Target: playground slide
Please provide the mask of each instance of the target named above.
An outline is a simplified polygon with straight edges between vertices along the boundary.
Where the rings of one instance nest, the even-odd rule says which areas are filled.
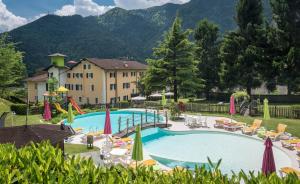
[[[60,112],[65,114],[66,112],[67,114],[67,111],[61,108],[60,104],[58,103],[54,103],[55,108]]]
[[[69,100],[72,105],[76,110],[78,113],[83,114],[85,113],[80,109],[80,108],[74,99],[70,97]]]

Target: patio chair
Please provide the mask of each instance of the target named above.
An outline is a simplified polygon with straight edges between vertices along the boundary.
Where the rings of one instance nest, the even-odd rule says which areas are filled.
[[[262,122],[262,120],[256,119],[255,119],[250,127],[248,126],[249,127],[245,127],[242,129],[242,133],[244,134],[251,135],[255,134],[260,127]]]
[[[277,129],[277,131],[271,130],[272,131],[267,131],[265,135],[265,138],[269,137],[274,141],[275,141],[279,140],[280,136],[285,132],[287,125],[283,124],[278,124]]]
[[[227,120],[225,119],[216,119],[215,122],[214,127],[217,128],[224,128],[224,125]]]
[[[284,173],[286,175],[292,173],[296,174],[300,180],[300,171],[291,167],[284,167],[280,169],[280,173],[283,178]]]
[[[295,144],[296,146],[299,142],[300,144],[300,139],[292,139],[288,140],[283,140],[281,141],[282,147],[292,150],[296,149],[295,148]]]

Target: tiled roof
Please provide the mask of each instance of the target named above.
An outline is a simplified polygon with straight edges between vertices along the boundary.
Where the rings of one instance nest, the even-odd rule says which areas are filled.
[[[24,126],[26,125],[20,126],[10,127],[0,128],[0,142],[1,144],[8,143],[13,143],[18,148],[24,146],[32,141],[32,142],[37,143],[38,143],[44,140],[49,140],[53,145],[58,143],[64,139],[70,136],[74,135],[74,130],[69,126],[67,126],[63,125],[63,130],[60,125],[49,125],[41,124],[39,125],[32,125]]]
[[[45,72],[38,74],[32,77],[30,77],[26,79],[25,80],[25,81],[38,82],[42,82],[47,81],[48,77],[48,72]]]
[[[116,59],[103,59],[91,58],[87,58],[83,60],[85,60],[89,61],[94,64],[100,67],[101,68],[108,70],[109,69],[146,69],[147,67],[147,65],[141,63],[136,61],[131,61]]]

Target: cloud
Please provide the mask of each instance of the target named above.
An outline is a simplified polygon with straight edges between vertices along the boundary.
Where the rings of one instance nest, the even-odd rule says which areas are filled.
[[[105,6],[99,5],[92,0],[74,0],[74,4],[72,5],[65,5],[60,9],[55,11],[54,14],[62,16],[68,16],[72,15],[77,14],[84,16],[96,15],[100,15],[113,8],[115,7],[113,6]]]
[[[67,16],[74,15],[75,13],[75,6],[73,5],[65,5],[60,9],[55,11],[54,14],[61,16]]]
[[[131,9],[143,9],[148,8],[154,6],[159,6],[167,3],[182,4],[189,2],[191,0],[114,0],[115,5],[118,7],[123,8],[128,10]]]
[[[25,18],[18,16],[15,15],[7,9],[5,4],[0,0],[0,32],[8,31],[20,26],[24,25],[24,24],[28,23],[28,20]]]

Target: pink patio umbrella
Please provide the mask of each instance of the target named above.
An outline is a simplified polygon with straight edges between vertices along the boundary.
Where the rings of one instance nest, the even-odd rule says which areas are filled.
[[[231,122],[232,120],[232,115],[234,115],[236,113],[235,108],[234,96],[232,95],[231,94],[230,101],[230,111],[229,112],[231,116]]]
[[[262,168],[262,172],[266,175],[268,175],[276,171],[275,163],[272,148],[273,145],[271,139],[268,137],[265,142],[264,145],[265,143],[265,149],[263,159]]]
[[[51,113],[50,106],[47,100],[45,100],[44,103],[44,112],[43,116],[44,120],[48,121],[51,120]]]
[[[107,134],[112,134],[111,126],[110,117],[110,112],[108,107],[107,106],[106,111],[105,123],[104,130],[104,134],[109,135]]]

